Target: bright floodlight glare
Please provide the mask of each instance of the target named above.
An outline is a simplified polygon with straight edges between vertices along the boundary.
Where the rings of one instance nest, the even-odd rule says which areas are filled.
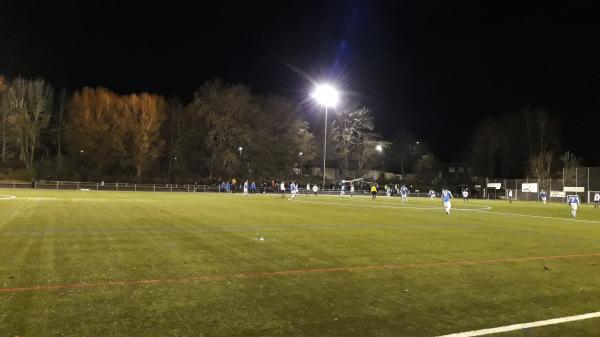
[[[244,149],[240,146],[238,149],[240,152]]]
[[[377,150],[375,151],[382,152],[383,150],[383,149],[382,145],[378,144],[379,145],[376,145],[375,149]]]
[[[320,104],[327,108],[336,106],[339,100],[339,94],[337,90],[332,86],[327,84],[316,85],[315,89],[311,95],[313,99],[314,99]]]

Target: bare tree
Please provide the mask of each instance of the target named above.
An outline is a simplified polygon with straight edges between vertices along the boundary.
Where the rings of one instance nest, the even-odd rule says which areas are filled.
[[[553,158],[554,156],[552,150],[548,150],[539,152],[530,158],[530,175],[531,175],[538,180],[543,188],[549,188],[548,185],[549,180],[551,177],[551,173]]]
[[[381,154],[376,150],[377,144],[388,148],[389,142],[380,141],[380,137],[374,131],[374,124],[373,117],[369,109],[361,105],[355,103],[342,110],[332,124],[332,137],[330,137],[335,150],[335,155],[339,163],[339,167],[343,176],[348,176],[351,169],[355,169],[358,175],[372,167],[377,163],[376,157]]]
[[[21,78],[15,78],[11,83],[8,89],[6,98],[8,103],[8,108],[11,112],[8,120],[10,127],[14,130],[16,138],[16,142],[19,149],[19,157],[29,171],[33,168],[35,150],[40,146],[39,141],[41,130],[48,126],[51,114],[53,89],[42,79],[32,80],[28,80]]]
[[[563,165],[563,174],[564,180],[570,183],[575,182],[577,174],[576,168],[582,166],[582,159],[578,157],[573,153],[569,151],[565,151],[559,158]]]

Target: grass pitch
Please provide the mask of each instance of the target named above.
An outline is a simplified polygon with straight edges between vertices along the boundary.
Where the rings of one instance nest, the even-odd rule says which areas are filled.
[[[451,216],[444,214],[439,200],[411,199],[404,206],[398,198],[300,197],[293,200],[261,195],[252,196],[190,193],[151,193],[20,190],[5,189],[0,194],[17,196],[12,200],[0,200],[0,336],[435,336],[600,311],[600,210],[588,205],[581,206],[577,221],[571,220],[568,205],[528,202],[463,201],[455,198]],[[599,336],[600,318],[511,332],[497,336]]]

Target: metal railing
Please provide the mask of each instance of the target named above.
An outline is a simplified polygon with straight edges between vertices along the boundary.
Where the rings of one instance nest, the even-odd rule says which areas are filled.
[[[194,192],[213,193],[242,193],[243,189],[239,186],[232,190],[226,191],[221,188],[217,185],[193,184],[149,184],[127,183],[113,182],[109,183],[99,182],[57,181],[40,181],[30,182],[11,180],[0,180],[0,188],[25,189],[69,190],[100,191],[159,192],[183,192],[190,193]],[[279,188],[270,186],[257,186],[255,190],[250,191],[251,194],[280,194]],[[338,187],[331,189],[319,189],[318,195],[339,196],[341,191]],[[371,194],[369,190],[363,189],[358,189],[353,194],[358,196]],[[416,192],[410,192],[409,197],[419,197],[426,196],[428,193]],[[306,188],[299,188],[299,195],[304,195],[313,194],[312,191],[306,191]],[[378,196],[385,196],[385,191],[381,188],[378,192]],[[345,195],[349,196],[350,192],[345,190]],[[285,193],[290,193],[289,186]],[[399,195],[392,195],[393,198]]]

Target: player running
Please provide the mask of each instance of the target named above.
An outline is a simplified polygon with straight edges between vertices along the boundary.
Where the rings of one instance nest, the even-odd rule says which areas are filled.
[[[283,180],[280,184],[280,190],[281,198],[285,198],[285,195],[286,189],[284,181]]]
[[[371,189],[372,199],[375,200],[377,195],[377,188],[375,184],[371,186]]]
[[[243,185],[243,195],[248,195],[249,186],[248,181],[249,180],[246,180]]]
[[[541,190],[540,195],[540,199],[542,200],[543,204],[546,204],[547,200],[547,194],[545,190]]]
[[[314,184],[312,188],[312,190],[316,198],[318,196],[319,186],[318,188],[317,184]]]
[[[468,201],[469,194],[468,189],[464,189],[462,192],[463,200],[463,202],[468,203],[469,199]]]
[[[400,189],[401,199],[403,203],[406,203],[408,198],[408,188],[404,185],[402,185]]]
[[[350,189],[350,196],[353,197],[355,190],[355,188],[353,184],[351,182]]]
[[[508,195],[509,203],[512,204],[513,198],[513,192],[510,188],[508,191]]]
[[[578,196],[570,196],[568,200],[568,204],[570,205],[571,209],[571,213],[574,219],[575,218],[576,218],[577,211],[579,204],[579,200]]]
[[[594,208],[599,208],[600,206],[600,192],[596,192],[594,196]]]
[[[442,192],[442,198],[443,204],[445,208],[445,212],[446,212],[448,216],[450,214],[451,204],[451,199],[453,198],[452,194],[449,190],[445,189],[443,189]]]
[[[345,191],[345,184],[342,184],[340,189],[340,193],[339,195],[340,197],[345,195],[346,194]]]

